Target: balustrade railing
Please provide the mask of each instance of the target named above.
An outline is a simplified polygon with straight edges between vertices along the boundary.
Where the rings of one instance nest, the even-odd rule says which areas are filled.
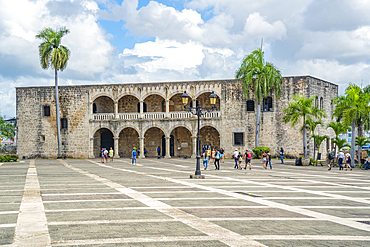
[[[140,119],[140,113],[120,113],[116,114],[112,113],[95,113],[91,116],[93,120],[124,120],[122,121],[131,120],[136,120]],[[153,120],[166,119],[166,112],[144,112],[143,115],[142,119],[147,120]],[[169,112],[168,115],[170,119],[188,119],[193,118],[193,114],[189,112]],[[205,112],[202,117],[203,118],[207,119],[214,118],[218,118],[220,117],[220,113],[219,111],[216,111],[212,112]]]
[[[150,120],[159,119],[164,119],[166,117],[166,113],[164,112],[155,112],[147,113],[148,112],[144,113],[143,118],[146,119]]]
[[[96,120],[113,120],[115,115],[114,113],[96,113],[94,114],[93,115],[93,119]]]
[[[173,119],[177,119],[192,118],[193,115],[189,112],[169,112],[169,118]]]
[[[206,118],[216,118],[220,117],[220,112],[218,111],[214,111],[212,112],[208,112],[204,113],[203,117]]]
[[[139,115],[141,114],[138,113],[118,113],[117,115],[117,119],[122,120],[134,120],[139,119]]]

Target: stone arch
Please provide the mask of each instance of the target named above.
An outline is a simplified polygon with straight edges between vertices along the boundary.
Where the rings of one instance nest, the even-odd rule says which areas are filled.
[[[161,130],[167,137],[168,135],[168,134],[162,126],[154,125],[150,125],[143,127],[141,132],[143,137],[144,137],[146,132],[151,128],[157,128]]]
[[[205,93],[210,93],[214,92],[220,100],[221,96],[221,94],[217,91],[216,91],[209,89],[204,89],[196,93],[195,94],[192,98],[197,98],[201,95]],[[189,95],[190,97],[190,94]]]
[[[215,148],[220,149],[220,133],[215,127],[208,125],[204,125],[200,130],[200,146],[207,145],[207,146],[211,145],[212,148]]]
[[[178,93],[173,95],[172,95],[169,100],[173,102],[174,104],[173,110],[171,109],[171,105],[169,111],[172,112],[183,111],[184,107],[184,105],[182,103],[182,97],[181,99],[182,93]],[[187,106],[190,106],[192,103],[192,99],[191,96],[188,102]]]
[[[148,97],[152,95],[157,95],[163,98],[164,99],[166,99],[166,95],[164,93],[158,92],[152,93],[154,92],[148,92],[144,94],[143,94],[141,98],[142,102],[143,101]]]
[[[188,127],[186,124],[176,124],[172,126],[171,126],[168,131],[168,133],[172,133],[173,130],[180,127],[186,128],[192,135],[192,136],[196,136],[194,135],[193,134],[193,128],[192,130],[190,123]]]
[[[118,135],[117,136],[121,133],[120,132],[126,128],[131,128],[135,130],[139,135],[139,137],[141,132],[140,130],[137,126],[125,124],[125,125],[122,126],[117,129],[117,131]]]
[[[130,96],[132,96],[136,98],[140,101],[140,97],[139,94],[138,94],[131,92],[125,92],[127,91],[123,92],[122,94],[122,92],[118,94],[116,98],[118,102],[121,98],[122,98],[129,95]]]
[[[100,125],[94,128],[92,132],[91,131],[92,135],[90,136],[94,136],[96,132],[100,129],[104,128],[110,130],[113,134],[114,137],[118,136],[116,135],[116,131],[114,131],[111,127],[101,124],[103,125]]]
[[[166,136],[165,132],[160,128],[156,126],[152,126],[147,129],[144,133],[144,150],[146,150],[146,155],[149,157],[155,157],[159,154],[157,154],[157,150],[158,146],[159,146],[161,150],[160,155],[162,155],[165,148],[165,142],[163,137]]]
[[[108,151],[110,147],[114,148],[114,132],[113,132],[109,129],[104,127],[102,127],[97,130],[97,131],[94,132],[93,139],[93,153],[95,157],[99,157],[101,149],[104,148],[108,149]]]
[[[110,98],[114,103],[114,100],[111,96],[111,95],[104,93],[99,93],[97,94],[93,96],[92,95],[91,101],[94,102],[97,98],[102,97],[104,96]]]
[[[139,112],[138,110],[139,98],[136,97],[136,96],[129,94],[128,94],[119,98],[118,103],[118,113],[135,113]]]
[[[131,157],[131,152],[134,146],[135,147],[140,148],[139,135],[139,133],[135,128],[131,127],[123,127],[119,133],[119,139],[118,152],[120,157]]]
[[[165,97],[164,97],[160,94],[151,94],[146,97],[143,100],[146,105],[147,112],[165,112],[165,105],[163,102],[165,101]]]
[[[178,126],[174,128],[173,128],[171,132],[170,133],[171,139],[173,135],[173,140],[171,144],[173,145],[173,156],[178,157],[183,157],[186,155],[187,157],[191,157],[193,144],[192,133],[187,127],[183,126]]]
[[[200,94],[196,97],[196,100],[200,102],[200,106],[204,108],[208,108],[212,107],[210,103],[209,97],[211,93],[212,92],[204,92]],[[220,101],[220,97],[216,94],[218,98],[217,98],[215,107],[218,109],[220,109],[221,102]]]
[[[96,106],[96,113],[114,113],[114,101],[111,97],[107,96],[104,95],[104,96],[97,97],[93,102]]]

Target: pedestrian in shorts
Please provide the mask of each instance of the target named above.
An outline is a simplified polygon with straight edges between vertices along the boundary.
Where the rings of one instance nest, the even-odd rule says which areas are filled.
[[[244,155],[245,161],[245,168],[243,169],[247,169],[248,164],[249,162],[249,167],[250,167],[249,169],[251,170],[251,157],[252,159],[251,154],[248,150],[246,150]]]

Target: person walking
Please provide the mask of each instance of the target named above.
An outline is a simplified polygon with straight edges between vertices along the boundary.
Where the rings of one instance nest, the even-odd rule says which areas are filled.
[[[218,150],[216,148],[215,152],[215,156],[214,160],[215,170],[219,170],[220,168],[220,154]]]
[[[326,160],[328,168],[328,170],[331,170],[331,165],[332,161],[334,158],[331,152],[330,153],[330,149],[327,150]]]
[[[102,148],[100,152],[101,162],[102,163],[104,163],[104,148]]]
[[[208,164],[210,162],[211,154],[211,149],[210,146],[207,150],[208,156]]]
[[[243,159],[243,154],[242,156],[241,152],[239,152],[238,157],[238,169],[241,170],[242,170],[242,166],[241,166]]]
[[[280,150],[280,155],[281,163],[284,164],[284,151],[282,146]]]
[[[233,154],[233,156],[235,163],[234,169],[237,169],[238,167],[238,157],[239,153],[236,148]]]
[[[219,152],[220,152],[221,158],[219,159],[223,162],[221,163],[224,163],[224,150],[222,147]]]
[[[343,160],[345,159],[345,154],[344,156],[343,150],[340,150],[340,151],[337,155],[338,160],[339,170],[343,170],[344,169],[342,165]]]
[[[352,170],[351,163],[352,159],[350,154],[349,151],[346,151],[345,157],[346,163],[346,170],[345,168],[346,172],[349,167],[352,172]]]
[[[208,166],[208,153],[206,149],[204,153],[203,151],[203,162],[204,170],[207,170]]]
[[[136,159],[137,153],[135,149],[136,148],[133,148],[132,155],[131,154],[132,161],[132,165],[136,165]]]
[[[266,169],[267,157],[267,153],[266,155],[265,151],[262,151],[261,158],[261,160],[263,164],[263,168]]]
[[[248,150],[246,150],[244,155],[245,161],[245,168],[243,169],[247,169],[248,164],[249,162],[249,168],[251,171],[251,157],[252,159],[251,154]]]
[[[109,152],[110,162],[113,162],[114,152],[114,150],[112,148],[111,146]]]
[[[272,168],[271,159],[271,155],[269,150],[267,150],[267,156],[268,160],[267,162],[269,165],[271,170]],[[267,169],[267,165],[266,163],[266,167]]]
[[[159,160],[161,158],[160,154],[161,148],[160,150],[160,146],[158,146],[157,151],[158,156],[157,157]]]
[[[108,151],[105,147],[104,150],[104,155],[105,163],[109,162],[108,161]]]
[[[214,148],[213,149],[211,154],[212,156],[213,164],[215,161],[215,156],[216,152]]]

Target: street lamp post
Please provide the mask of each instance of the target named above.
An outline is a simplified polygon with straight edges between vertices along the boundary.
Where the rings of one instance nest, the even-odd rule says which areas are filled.
[[[201,175],[200,166],[200,158],[201,160],[200,151],[200,118],[203,114],[202,111],[206,111],[208,112],[213,111],[217,109],[215,106],[216,105],[217,95],[213,92],[211,93],[209,97],[210,99],[210,103],[212,107],[208,108],[201,108],[200,106],[200,102],[196,100],[196,106],[191,107],[185,106],[188,104],[190,96],[185,92],[181,95],[183,106],[184,104],[184,110],[190,112],[195,115],[197,115],[198,126],[197,131],[197,143],[196,148],[197,152],[196,159],[197,159],[196,164],[196,168],[195,175],[190,175],[190,178],[205,178],[204,175]]]

